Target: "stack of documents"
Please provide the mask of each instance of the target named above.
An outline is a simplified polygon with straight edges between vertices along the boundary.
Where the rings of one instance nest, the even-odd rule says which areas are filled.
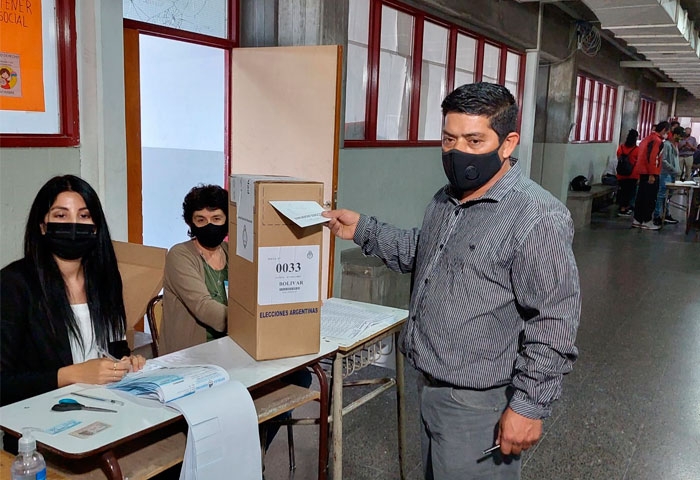
[[[677,185],[685,185],[694,186],[698,185],[698,183],[692,180],[680,181],[682,180],[676,180],[674,183]]]
[[[392,314],[374,312],[345,303],[342,299],[330,298],[324,301],[321,310],[321,337],[344,347],[350,346],[396,323],[396,319]]]
[[[108,388],[122,391],[139,396],[156,398],[162,402],[166,403],[229,381],[228,372],[219,366],[213,365],[189,366],[172,366],[150,359],[142,371],[127,374],[121,381],[108,385]]]
[[[123,391],[134,395],[156,399],[180,411],[187,421],[189,426],[185,454],[179,480],[198,480],[214,478],[230,478],[231,472],[236,472],[236,478],[243,480],[259,480],[262,476],[260,445],[258,441],[257,414],[250,393],[240,382],[230,379],[227,371],[218,365],[182,365],[176,356],[169,360],[167,356],[147,361],[142,371],[127,374],[121,381],[111,384],[108,388]]]

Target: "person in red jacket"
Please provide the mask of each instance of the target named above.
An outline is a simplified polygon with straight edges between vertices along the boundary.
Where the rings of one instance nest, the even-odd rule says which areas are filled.
[[[639,182],[635,205],[633,227],[649,230],[657,230],[661,227],[654,224],[652,219],[659,186],[659,176],[661,169],[661,152],[664,139],[667,135],[670,128],[669,122],[663,121],[656,125],[653,132],[643,139],[638,148],[636,162],[633,175],[639,175]]]
[[[628,217],[632,216],[632,210],[629,205],[635,196],[639,174],[633,170],[631,174],[625,175],[617,174],[618,191],[617,198],[617,202],[619,207],[618,216],[624,217]],[[625,142],[618,147],[616,154],[619,160],[621,156],[626,155],[634,168],[637,161],[638,148],[636,143],[639,133],[634,129],[630,129]]]

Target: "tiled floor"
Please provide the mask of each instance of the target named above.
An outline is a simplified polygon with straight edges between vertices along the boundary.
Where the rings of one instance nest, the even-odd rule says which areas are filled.
[[[580,271],[583,305],[578,341],[580,356],[573,373],[565,378],[563,398],[555,406],[554,415],[545,423],[545,433],[540,443],[524,456],[523,480],[700,480],[700,239],[694,232],[685,237],[683,223],[655,232],[629,228],[631,219],[619,218],[604,213],[594,213],[591,228],[576,234],[575,251]],[[398,479],[394,395],[388,392],[345,417],[343,476],[347,480]],[[278,435],[268,453],[265,476],[267,480],[295,478],[301,480],[316,478],[316,427],[295,427],[297,472],[292,476],[288,471],[286,435]],[[410,480],[421,479],[418,431],[418,407],[415,385],[416,372],[409,368],[407,382]],[[370,367],[363,374],[382,373],[381,367]]]

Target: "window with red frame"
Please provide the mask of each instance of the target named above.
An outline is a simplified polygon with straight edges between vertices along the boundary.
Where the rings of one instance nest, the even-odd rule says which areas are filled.
[[[575,115],[576,122],[572,141],[579,142],[593,142],[606,143],[612,141],[613,124],[615,113],[615,108],[617,93],[616,87],[583,75],[577,75]]]
[[[656,101],[642,97],[640,100],[640,104],[637,129],[639,133],[639,139],[643,139],[651,133],[655,118],[656,118]]]
[[[522,90],[524,67],[524,55],[502,44],[471,33],[460,27],[393,0],[350,0],[348,34],[345,127],[345,146],[439,145],[442,121],[440,105],[447,93],[461,84],[483,81],[495,82],[506,86],[520,103]]]

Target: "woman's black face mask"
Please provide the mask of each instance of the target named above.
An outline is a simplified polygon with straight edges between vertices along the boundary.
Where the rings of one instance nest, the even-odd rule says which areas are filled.
[[[49,222],[45,224],[46,230],[44,237],[49,249],[52,253],[60,258],[67,260],[73,260],[81,258],[91,251],[97,245],[97,237],[96,226],[92,224],[75,223]]]
[[[207,248],[214,248],[221,244],[228,234],[228,227],[227,223],[220,225],[216,225],[212,223],[208,223],[206,226],[200,227],[193,225],[190,228],[191,234],[195,237],[201,245]]]

